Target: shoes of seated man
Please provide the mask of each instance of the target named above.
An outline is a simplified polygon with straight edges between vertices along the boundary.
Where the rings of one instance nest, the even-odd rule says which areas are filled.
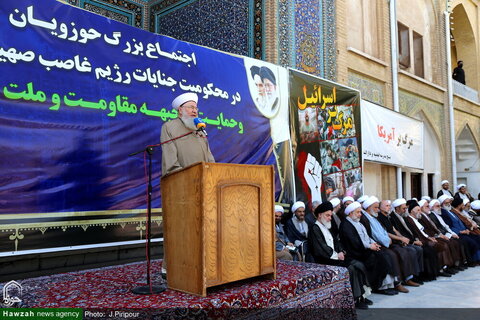
[[[369,305],[373,305],[373,301],[372,301],[369,299],[364,297],[363,299],[363,303],[364,301],[367,305],[371,306]]]
[[[377,289],[379,290],[374,290],[373,292],[378,294],[391,295],[395,295],[399,293],[395,290],[391,289],[381,289],[383,290]]]
[[[419,285],[421,284],[414,281],[411,279],[404,282],[404,284],[408,286],[417,287],[421,286]]]
[[[444,272],[451,275],[455,275],[458,271],[455,271],[455,270],[451,268],[446,268],[448,269],[444,269]]]
[[[400,284],[398,284],[395,288],[396,291],[403,293],[409,293],[409,290],[402,285]]]
[[[355,308],[357,309],[361,309],[365,310],[369,308],[367,304],[363,301],[360,298],[359,301],[358,299],[356,303],[355,301]]]
[[[447,277],[451,277],[452,275],[448,273],[443,270],[439,272],[438,276]]]

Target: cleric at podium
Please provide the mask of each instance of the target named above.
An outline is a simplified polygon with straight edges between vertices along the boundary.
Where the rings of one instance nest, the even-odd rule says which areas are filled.
[[[194,119],[198,117],[198,97],[196,93],[189,92],[180,95],[173,100],[172,107],[178,111],[178,118],[168,122],[162,126],[161,135],[160,139],[162,144],[162,176],[172,172],[186,167],[194,163],[203,161],[206,162],[216,162],[212,154],[205,134],[197,129]]]
[[[197,129],[194,119],[198,117],[198,97],[196,93],[184,93],[175,98],[172,102],[172,107],[178,111],[178,118],[163,124],[160,138],[162,145],[162,176],[172,172],[186,167],[197,162],[216,162],[210,150],[207,138],[205,133]],[[162,265],[162,276],[166,278],[166,251],[164,246],[164,257]]]

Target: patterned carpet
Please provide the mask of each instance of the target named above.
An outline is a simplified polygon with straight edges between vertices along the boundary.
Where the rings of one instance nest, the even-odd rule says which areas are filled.
[[[139,313],[137,318],[162,319],[206,319],[211,318],[234,319],[271,319],[275,318],[290,319],[332,319],[355,319],[356,315],[348,277],[348,272],[345,268],[307,263],[277,261],[277,280],[267,280],[259,278],[241,281],[209,289],[207,297],[200,297],[171,290],[155,295],[137,295],[130,292],[133,287],[146,284],[146,262],[136,263],[28,279],[18,281],[23,287],[21,307],[60,308],[81,308],[92,312],[101,311],[109,320],[115,317],[107,317],[113,309]],[[151,264],[152,283],[158,285],[161,281],[160,272],[161,260],[154,260]],[[86,319],[91,313],[84,313]]]

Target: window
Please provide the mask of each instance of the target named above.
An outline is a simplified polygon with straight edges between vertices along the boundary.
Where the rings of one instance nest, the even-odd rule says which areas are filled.
[[[424,67],[423,46],[423,36],[413,31],[413,45],[414,67],[414,74],[418,76],[423,78],[424,76]]]
[[[410,55],[409,32],[409,28],[399,22],[397,23],[398,27],[398,41],[399,61],[400,67],[404,69],[408,69],[410,66]]]
[[[355,48],[373,57],[382,58],[381,41],[382,38],[379,17],[382,17],[382,11],[377,0],[347,0],[347,19],[346,19],[348,34],[348,46]]]
[[[434,174],[430,173],[429,172],[427,176],[428,178],[427,182],[428,184],[428,196],[433,199],[434,197],[434,193],[433,182]]]

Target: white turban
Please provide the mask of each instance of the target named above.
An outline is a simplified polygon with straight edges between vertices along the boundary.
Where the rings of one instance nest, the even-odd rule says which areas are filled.
[[[275,205],[275,212],[280,212],[284,213],[284,208],[280,205]]]
[[[172,102],[172,108],[178,110],[179,107],[185,103],[189,101],[193,101],[196,103],[198,103],[198,96],[196,93],[188,92],[186,93],[184,93],[176,97]]]
[[[345,214],[348,215],[352,212],[358,208],[362,207],[360,206],[362,205],[358,202],[351,202],[353,203],[349,204],[345,210]]]
[[[466,184],[460,184],[457,186],[457,190],[460,190],[460,188],[465,187],[466,187]]]
[[[353,197],[349,196],[347,196],[343,198],[342,201],[343,204],[348,201],[352,201],[353,202],[355,201]]]
[[[368,195],[364,195],[362,196],[356,200],[358,201],[356,202],[362,203],[370,197]]]
[[[441,185],[446,184],[444,183],[449,183],[449,181],[447,180],[443,180],[442,182],[441,180]]]
[[[440,204],[440,202],[436,199],[432,199],[434,200],[431,200],[429,204],[429,208],[432,209],[436,203]]]
[[[422,196],[421,199],[424,200],[429,201],[427,202],[431,201],[431,198],[428,196]]]
[[[463,200],[463,204],[465,205],[471,201],[467,198],[466,198],[464,199]]]
[[[298,201],[293,204],[291,210],[292,208],[292,212],[294,212],[298,209],[301,208],[305,208],[305,206],[304,202],[300,201]]]
[[[334,208],[340,204],[340,200],[338,198],[334,198],[330,200],[329,200],[332,205],[333,209]]]
[[[423,199],[418,202],[418,203],[421,208],[422,206],[423,208],[424,204],[428,203],[427,200]]]
[[[474,210],[480,210],[480,200],[476,200],[471,203],[471,208]]]
[[[400,198],[395,200],[392,202],[392,207],[395,208],[403,204],[406,204],[406,200],[404,198]]]
[[[440,204],[441,205],[442,205],[444,201],[452,197],[448,195],[443,194],[445,195],[440,196],[438,199],[438,200]]]
[[[366,209],[375,203],[379,203],[379,199],[377,197],[373,196],[370,197],[364,201],[362,205],[363,209]]]

